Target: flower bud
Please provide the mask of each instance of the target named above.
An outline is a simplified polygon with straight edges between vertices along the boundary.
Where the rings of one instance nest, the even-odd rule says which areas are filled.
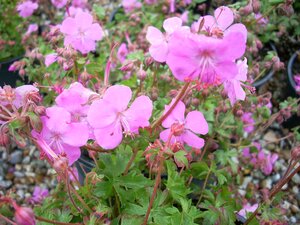
[[[191,104],[196,107],[199,106],[200,102],[198,98],[193,98]]]
[[[7,127],[5,127],[1,129],[0,136],[0,146],[2,146],[6,147],[10,142],[10,140]]]
[[[251,12],[252,14],[253,9],[251,5],[249,4],[244,7],[241,7],[239,11],[241,15],[246,16],[250,14]]]
[[[259,0],[252,0],[252,2],[253,12],[257,14],[258,12],[259,14],[260,4]]]
[[[238,117],[242,117],[244,113],[243,110],[240,109],[236,111],[235,116]]]
[[[154,60],[151,56],[149,58],[148,56],[145,60],[145,63],[147,67],[151,66],[153,64]]]
[[[134,62],[132,61],[127,62],[126,64],[122,65],[123,66],[119,69],[123,72],[129,72],[133,70],[134,66]]]
[[[24,69],[20,69],[19,71],[19,75],[22,77],[24,77],[26,75],[26,71]]]
[[[15,220],[17,224],[18,225],[35,225],[36,223],[33,210],[32,209],[27,207],[23,207],[15,206]]]
[[[39,115],[45,115],[46,109],[44,106],[37,106],[34,108],[34,112]]]
[[[67,157],[60,156],[57,160],[54,161],[53,166],[53,167],[57,173],[63,173],[63,172],[67,171],[68,165],[68,161]]]
[[[145,80],[145,79],[147,75],[146,71],[142,69],[140,69],[137,73],[137,78],[141,80],[141,81]]]

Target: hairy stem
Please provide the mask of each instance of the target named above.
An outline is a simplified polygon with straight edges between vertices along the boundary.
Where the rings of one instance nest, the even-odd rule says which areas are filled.
[[[84,223],[69,223],[57,221],[52,220],[44,218],[39,216],[35,216],[35,217],[37,220],[51,224],[64,225],[81,225]]]
[[[138,152],[137,149],[133,149],[133,153],[127,165],[123,174],[124,176],[127,175],[130,168],[134,160],[135,159]]]

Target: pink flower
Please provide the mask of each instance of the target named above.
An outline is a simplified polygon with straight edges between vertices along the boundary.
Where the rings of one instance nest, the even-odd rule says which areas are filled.
[[[66,5],[68,0],[51,0],[52,4],[57,8],[59,9],[64,7]]]
[[[266,17],[262,17],[264,16],[260,13],[256,13],[255,15],[254,13],[254,17],[257,21],[257,23],[263,26],[266,26],[269,22],[269,21]]]
[[[135,9],[141,8],[142,4],[136,0],[122,0],[122,5],[124,9],[125,13],[129,13],[133,11]]]
[[[261,150],[258,154],[257,161],[256,163],[259,165],[262,171],[265,175],[270,175],[273,169],[273,167],[278,158],[278,156],[277,154],[273,154],[269,153],[270,154],[265,153],[262,151]]]
[[[168,42],[172,34],[177,30],[189,32],[189,28],[187,27],[182,27],[182,21],[180,18],[176,17],[172,17],[165,20],[163,24],[163,27],[166,32],[165,36],[161,31],[156,28],[152,26],[149,26],[147,31],[146,38],[151,45],[149,49],[150,54],[156,61],[161,62],[165,62],[169,51]]]
[[[247,61],[246,57],[243,61],[241,60],[240,60],[237,62],[238,72],[233,78],[229,79],[224,82],[224,89],[227,93],[230,100],[231,105],[233,106],[236,101],[239,100],[245,100],[246,94],[242,87],[242,85],[241,81],[245,82],[247,80],[247,76],[248,68]]]
[[[168,45],[169,51],[166,62],[170,68],[173,74],[178,80],[183,81],[186,79],[198,80],[201,82],[213,85],[218,85],[225,80],[232,79],[238,72],[238,68],[235,62],[235,60],[239,58],[244,54],[246,46],[245,42],[243,41],[242,34],[237,32],[232,32],[222,39],[219,39],[203,35],[193,34],[186,35],[181,32],[175,32],[170,39]]]
[[[129,108],[126,108],[132,97],[132,92],[129,87],[122,85],[114,85],[107,89],[102,99],[93,102],[88,113],[87,119],[89,123],[94,129],[94,134],[97,142],[103,149],[112,149],[118,146],[121,142],[123,137],[122,132],[126,134],[138,134],[138,128],[149,126],[149,122],[152,112],[152,101],[146,96],[139,96],[134,100]]]
[[[38,8],[38,4],[31,1],[26,1],[22,3],[19,3],[17,6],[17,11],[18,11],[20,16],[24,18],[31,16],[36,9]]]
[[[72,165],[80,156],[80,147],[86,144],[89,136],[89,132],[87,124],[82,123],[76,123],[71,121],[71,115],[68,111],[61,107],[55,106],[46,109],[46,115],[48,116],[41,117],[43,124],[43,128],[40,134],[35,131],[32,132],[32,136],[36,139],[37,143],[52,161],[58,160],[58,155],[67,156],[69,165]]]
[[[182,21],[182,23],[186,24],[187,22],[188,24],[188,20],[189,10],[188,12],[187,10],[183,12],[180,17]]]
[[[30,24],[26,32],[26,35],[30,35],[32,33],[37,31],[38,29],[38,25],[36,24]]]
[[[45,63],[46,67],[48,67],[52,64],[57,61],[58,57],[58,54],[56,53],[51,53],[45,56]]]
[[[204,145],[204,140],[195,134],[201,134],[203,135],[208,133],[208,124],[205,119],[202,113],[198,111],[192,111],[187,114],[186,119],[184,115],[185,113],[185,107],[184,103],[180,101],[176,106],[168,117],[163,121],[162,126],[167,129],[160,133],[160,138],[166,143],[172,131],[173,132],[170,141],[171,144],[177,143],[181,143],[181,144],[185,143],[190,146],[196,148],[201,149]],[[165,113],[168,111],[172,104],[174,104],[174,99],[169,106],[165,106]]]
[[[241,119],[244,124],[244,131],[248,133],[252,133],[250,132],[254,131],[255,127],[255,121],[252,116],[252,113],[248,112],[246,112],[242,115]]]
[[[86,54],[91,51],[94,51],[96,47],[96,41],[103,39],[103,31],[98,23],[93,23],[93,16],[88,13],[84,12],[80,12],[73,18],[69,17],[64,20],[60,28],[61,32],[65,34],[65,38],[64,43],[65,46],[71,45],[75,49],[79,51],[83,54]]]
[[[41,187],[36,186],[34,189],[33,195],[31,199],[30,199],[32,203],[37,204],[38,204],[42,203],[45,198],[49,195],[49,193],[48,189],[44,188],[46,189],[39,188]]]
[[[72,2],[72,6],[82,8],[86,7],[86,6],[88,2],[88,0],[73,0]]]
[[[117,57],[120,62],[123,63],[125,60],[128,53],[128,51],[127,47],[125,43],[122,43],[119,48],[117,53]]]
[[[202,17],[200,17],[198,21],[192,25],[192,29],[195,33],[199,32],[199,28],[200,24],[204,18],[204,24],[201,30],[201,31],[205,31],[209,34],[218,37],[220,37],[228,35],[232,32],[239,32],[243,35],[242,38],[243,39],[245,43],[247,39],[247,31],[246,27],[242,24],[241,23],[233,24],[232,26],[232,24],[234,20],[234,15],[231,9],[225,6],[221,6],[214,11],[214,17],[209,15]]]
[[[238,213],[239,215],[245,218],[246,218],[246,214],[249,213],[253,212],[258,208],[258,204],[256,204],[250,205],[248,202],[247,204],[243,206],[243,207]]]

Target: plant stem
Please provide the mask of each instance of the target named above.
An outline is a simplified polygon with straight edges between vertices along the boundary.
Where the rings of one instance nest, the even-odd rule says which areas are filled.
[[[134,160],[135,159],[138,152],[137,149],[133,149],[133,153],[127,165],[123,174],[125,176],[126,176]]]
[[[196,205],[197,208],[201,202],[203,195],[205,189],[208,181],[209,175],[210,177],[211,169],[211,165],[209,169],[209,170],[205,179],[201,192],[201,194],[198,201]]]
[[[163,166],[164,161],[162,156],[160,156],[159,162],[159,166],[158,173],[157,173],[154,187],[153,191],[149,204],[146,214],[143,224],[143,225],[147,225],[148,220],[151,210],[153,204],[156,196],[157,190],[161,180],[161,174]]]
[[[7,222],[8,223],[13,225],[17,225],[17,224],[8,218],[6,217],[1,214],[0,213],[0,218],[1,218]]]
[[[178,103],[184,96],[191,82],[186,82],[185,84],[175,98],[175,100],[174,102],[166,113],[161,115],[159,119],[158,119],[152,124],[151,129],[152,130],[153,130],[158,126],[166,119],[176,106]]]
[[[44,218],[39,216],[35,216],[36,219],[40,221],[52,224],[63,225],[81,225],[84,223],[69,223],[57,221],[52,220]]]
[[[66,179],[67,191],[71,202],[76,209],[80,214],[82,214],[82,210],[80,209],[79,208],[74,201],[74,200],[71,194],[70,182],[68,176],[68,174],[66,174]]]
[[[300,171],[300,166],[298,166],[295,170],[288,175],[289,176],[283,177],[283,178],[279,183],[274,186],[271,191],[269,197],[270,200],[279,192],[284,185],[290,181],[294,175]],[[255,210],[249,218],[245,221],[244,225],[248,225],[257,214],[259,210],[260,205],[261,205],[265,202],[263,201],[264,202],[260,203],[256,210]],[[295,165],[296,161],[293,165]],[[288,173],[284,174],[287,175]]]
[[[70,185],[71,191],[75,194],[77,198],[87,210],[91,213],[94,211],[85,203],[85,202],[82,198],[72,186],[73,185]]]

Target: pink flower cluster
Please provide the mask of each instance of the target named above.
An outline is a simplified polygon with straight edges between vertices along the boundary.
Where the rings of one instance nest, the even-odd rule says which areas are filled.
[[[151,45],[149,51],[151,56],[158,62],[166,62],[175,77],[181,81],[192,80],[196,80],[209,85],[217,85],[224,84],[225,90],[228,94],[232,105],[238,100],[245,100],[245,93],[242,87],[242,82],[246,81],[247,77],[247,60],[239,60],[243,55],[246,49],[247,31],[243,24],[232,24],[234,19],[234,13],[227,7],[223,6],[215,9],[215,16],[207,16],[201,17],[198,21],[193,24],[191,29],[182,25],[182,20],[176,17],[170,18],[165,20],[163,26],[166,32],[165,35],[156,28],[151,26],[148,29],[146,37]]]
[[[41,132],[33,131],[32,135],[35,139],[43,154],[54,163],[54,161],[61,157],[67,158],[70,166],[80,157],[80,147],[86,144],[89,139],[95,139],[100,146],[105,149],[112,149],[118,146],[121,142],[123,138],[123,134],[132,136],[139,133],[139,128],[149,126],[149,122],[152,112],[152,101],[146,96],[139,96],[132,102],[129,108],[127,107],[132,97],[132,92],[129,87],[121,85],[114,85],[107,89],[101,99],[99,95],[84,87],[80,83],[76,82],[56,97],[55,105],[46,109],[46,115],[41,117],[43,128]],[[97,97],[98,100],[91,101]]]
[[[278,156],[276,153],[272,154],[273,153],[267,153],[263,151],[261,145],[257,142],[253,142],[254,146],[257,148],[258,152],[256,153],[252,153],[250,152],[250,148],[247,148],[243,149],[243,157],[244,157],[250,160],[250,163],[256,168],[260,168],[262,172],[266,175],[270,175],[273,169],[273,167],[278,158]]]

